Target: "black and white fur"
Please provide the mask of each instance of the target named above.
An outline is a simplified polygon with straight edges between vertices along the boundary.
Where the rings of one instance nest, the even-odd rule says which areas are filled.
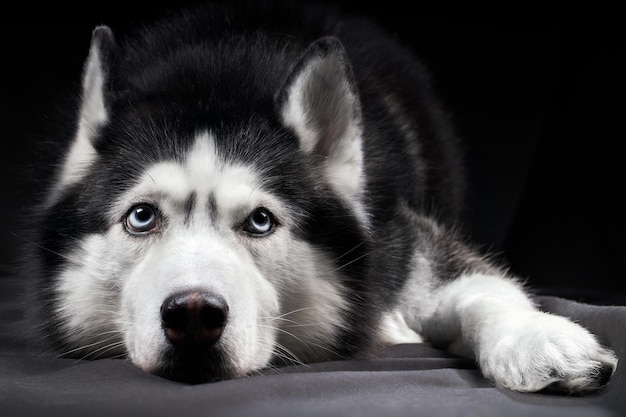
[[[600,389],[617,365],[617,358],[578,323],[539,311],[519,281],[466,243],[456,231],[463,202],[463,175],[457,140],[418,60],[365,18],[338,16],[324,7],[251,3],[242,8],[221,5],[200,7],[118,39],[106,25],[95,29],[84,71],[79,109],[71,142],[35,222],[29,269],[37,284],[38,325],[62,355],[91,359],[121,355],[143,370],[181,381],[197,382],[246,376],[268,366],[353,357],[385,344],[422,341],[474,358],[485,376],[496,385],[520,391],[536,391],[549,388],[565,392],[584,392]]]

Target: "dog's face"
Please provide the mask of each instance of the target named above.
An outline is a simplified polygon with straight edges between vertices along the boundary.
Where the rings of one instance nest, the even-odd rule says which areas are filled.
[[[126,191],[117,196],[106,212],[107,226],[105,232],[86,235],[71,253],[59,281],[62,317],[72,344],[89,347],[87,357],[105,354],[118,343],[133,363],[145,370],[175,378],[196,380],[240,376],[267,365],[273,356],[295,361],[326,357],[340,328],[345,288],[328,254],[301,239],[302,219],[294,205],[269,190],[253,167],[226,161],[217,152],[212,135],[207,132],[197,136],[194,143],[178,161],[164,161],[149,165]]]
[[[207,133],[198,136],[194,145],[181,162],[162,162],[149,167],[137,183],[120,200],[114,217],[124,219],[105,245],[120,248],[126,255],[120,254],[128,271],[118,271],[125,275],[120,296],[121,316],[124,342],[132,362],[147,371],[185,379],[198,372],[215,377],[241,376],[252,370],[265,366],[274,353],[278,327],[273,319],[283,314],[281,289],[297,283],[281,284],[280,279],[292,281],[301,279],[284,257],[293,238],[287,228],[280,225],[290,223],[288,205],[264,190],[257,174],[249,168],[219,161],[211,136]],[[203,379],[202,374],[191,379]]]
[[[275,96],[274,118],[256,114],[236,123],[183,123],[204,111],[193,103],[147,103],[141,97],[113,102],[109,97],[107,61],[116,45],[108,28],[96,29],[85,71],[79,128],[57,183],[46,204],[40,234],[47,252],[43,264],[46,290],[42,292],[55,338],[64,348],[63,354],[91,358],[125,355],[139,368],[174,379],[193,382],[242,376],[276,361],[296,362],[318,360],[349,352],[359,346],[360,328],[365,329],[373,319],[357,313],[367,298],[361,291],[367,220],[361,199],[363,190],[359,109],[341,48],[334,40],[324,40],[309,47]],[[322,108],[317,94],[325,94]]]

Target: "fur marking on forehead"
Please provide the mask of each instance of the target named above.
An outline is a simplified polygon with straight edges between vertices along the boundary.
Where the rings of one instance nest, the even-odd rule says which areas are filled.
[[[249,197],[259,190],[260,185],[259,178],[249,166],[225,161],[218,152],[215,145],[214,138],[210,133],[206,131],[198,135],[193,145],[186,154],[182,162],[174,161],[165,161],[150,166],[135,188],[133,194],[137,193],[148,196],[155,196],[162,195],[183,203],[192,195],[196,195],[196,201],[208,201],[212,199],[220,202],[221,208],[228,209],[236,203],[233,199],[244,196]]]

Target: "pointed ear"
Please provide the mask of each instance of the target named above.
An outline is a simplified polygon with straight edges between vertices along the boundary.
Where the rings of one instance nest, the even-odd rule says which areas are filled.
[[[82,123],[93,129],[106,122],[108,115],[107,110],[108,104],[108,96],[111,88],[112,80],[112,76],[111,72],[114,62],[116,46],[113,34],[110,28],[106,26],[100,26],[95,28],[92,34],[91,44],[88,57],[83,70],[82,90],[80,114]]]
[[[337,192],[355,208],[360,217],[365,218],[362,200],[363,187],[362,122],[361,107],[351,69],[345,50],[339,40],[334,37],[325,37],[311,44],[304,53],[292,71],[278,97],[279,111],[285,125],[294,130],[300,141],[300,147],[305,153],[322,158],[326,177]]]
[[[109,109],[112,84],[112,74],[116,53],[115,41],[111,29],[106,26],[99,26],[93,31],[89,53],[83,69],[82,88],[79,111],[78,126],[74,140],[64,164],[61,180],[61,184],[68,185],[79,180],[96,157],[93,141],[98,129],[107,122],[109,115]]]

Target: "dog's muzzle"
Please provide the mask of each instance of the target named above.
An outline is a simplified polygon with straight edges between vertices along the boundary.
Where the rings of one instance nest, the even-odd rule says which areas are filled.
[[[215,344],[221,336],[227,321],[229,306],[222,297],[212,293],[197,291],[190,291],[172,295],[165,299],[161,307],[161,322],[167,338],[174,346],[194,347],[209,346]]]

